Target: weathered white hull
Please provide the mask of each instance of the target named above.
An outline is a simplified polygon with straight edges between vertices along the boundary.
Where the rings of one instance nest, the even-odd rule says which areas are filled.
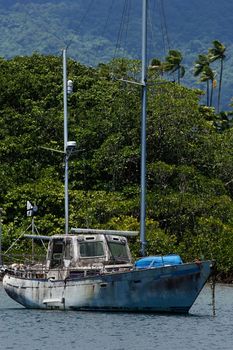
[[[4,275],[3,283],[5,290],[10,297],[27,308],[55,309],[70,310],[97,310],[120,311],[149,312],[170,312],[187,313],[193,304],[208,278],[211,272],[212,261],[206,261],[199,264],[194,263],[163,267],[112,273],[91,277],[69,280],[54,281],[46,279],[34,279],[22,278],[8,274]]]

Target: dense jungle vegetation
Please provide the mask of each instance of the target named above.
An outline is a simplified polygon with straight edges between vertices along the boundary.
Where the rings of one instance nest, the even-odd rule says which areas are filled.
[[[187,88],[177,83],[168,82],[151,68],[148,74],[149,89],[148,93],[147,178],[148,183],[147,200],[147,249],[149,254],[179,253],[183,259],[208,258],[216,260],[218,272],[223,277],[232,276],[233,266],[233,130],[222,114],[217,116],[212,108],[200,104],[201,91]],[[135,230],[139,230],[140,122],[140,87],[114,79],[123,77],[129,80],[137,77],[140,70],[140,62],[119,59],[93,68],[82,65],[73,59],[68,62],[69,79],[73,80],[74,90],[69,99],[69,140],[77,140],[78,152],[71,158],[69,167],[70,203],[70,226]],[[34,54],[29,57],[16,57],[10,60],[0,59],[0,200],[0,206],[3,210],[3,248],[4,252],[30,226],[31,218],[26,217],[26,201],[29,200],[39,208],[35,221],[39,234],[46,235],[64,232],[64,181],[63,155],[44,148],[63,150],[63,109],[62,64],[61,57]],[[29,255],[30,244],[23,240],[18,240],[14,246],[14,252],[23,251]],[[133,255],[137,256],[139,244],[138,240],[131,240]]]

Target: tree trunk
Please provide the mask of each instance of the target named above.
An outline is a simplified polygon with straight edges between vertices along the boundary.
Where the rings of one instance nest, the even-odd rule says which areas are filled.
[[[220,107],[221,91],[222,83],[223,65],[223,59],[221,59],[221,62],[220,75],[219,83],[218,96],[217,109],[217,113],[219,113]]]

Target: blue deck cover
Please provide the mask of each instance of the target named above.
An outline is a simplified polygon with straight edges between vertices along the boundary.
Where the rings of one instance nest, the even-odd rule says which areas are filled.
[[[159,256],[151,256],[143,258],[140,259],[135,262],[135,267],[139,269],[149,268],[153,267],[160,267],[170,265],[178,265],[183,263],[181,258],[179,255],[173,254],[169,254],[171,255]]]

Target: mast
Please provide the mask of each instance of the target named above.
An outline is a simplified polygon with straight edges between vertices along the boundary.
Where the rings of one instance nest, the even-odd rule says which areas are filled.
[[[74,141],[68,141],[68,102],[67,104],[68,97],[73,91],[73,84],[72,80],[67,80],[67,50],[65,47],[62,52],[63,52],[63,91],[64,125],[64,152],[65,172],[65,185],[64,183],[65,191],[65,234],[68,235],[69,231],[69,204],[68,181],[68,163],[70,155],[74,152],[75,152],[76,146],[76,142]]]
[[[146,126],[147,112],[146,108],[147,96],[147,82],[146,84],[147,76],[147,20],[148,0],[142,0],[142,73],[141,77],[142,91],[142,106],[141,129],[141,182],[140,205],[140,234],[141,252],[142,256],[145,256],[146,240],[146,230],[145,226],[146,214]]]
[[[68,234],[69,226],[69,210],[68,189],[68,162],[67,151],[68,131],[68,124],[67,117],[68,113],[67,102],[67,52],[66,48],[64,49],[63,50],[63,98],[64,118],[64,145],[65,165],[65,177],[64,182],[65,182],[64,186],[65,192],[65,232],[66,236]]]

